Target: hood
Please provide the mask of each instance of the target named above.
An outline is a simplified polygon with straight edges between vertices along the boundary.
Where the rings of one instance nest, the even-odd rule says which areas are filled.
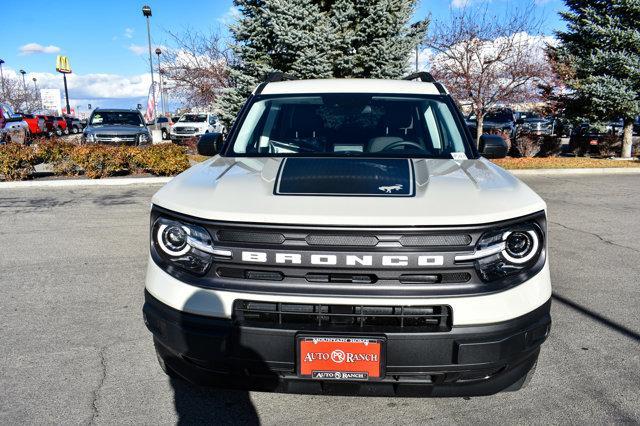
[[[90,132],[113,135],[128,134],[136,134],[145,132],[149,131],[143,126],[116,125],[89,125],[85,130],[86,132]]]
[[[174,123],[175,128],[176,127],[197,127],[199,128],[208,126],[208,122],[178,122]]]
[[[253,223],[352,226],[408,226],[469,225],[489,223],[526,215],[546,208],[544,201],[527,186],[509,173],[485,159],[464,160],[416,159],[411,160],[414,193],[406,196],[349,196],[332,194],[300,195],[278,194],[276,190],[283,158],[225,158],[217,156],[193,167],[176,177],[156,193],[152,200],[153,204],[188,215],[211,220]],[[339,177],[346,189],[356,184],[363,176],[356,173]],[[381,185],[381,192],[387,193],[383,187],[392,185]],[[325,172],[321,179],[328,179]]]

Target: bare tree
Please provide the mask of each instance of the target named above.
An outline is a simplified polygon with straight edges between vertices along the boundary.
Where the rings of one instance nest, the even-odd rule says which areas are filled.
[[[541,20],[536,17],[533,2],[521,9],[510,9],[502,16],[490,15],[488,6],[474,7],[466,6],[453,13],[449,21],[433,23],[425,44],[432,50],[430,70],[434,77],[445,84],[450,92],[458,99],[468,102],[477,119],[476,143],[482,134],[484,116],[489,109],[499,104],[540,100],[538,87],[553,74],[548,62],[540,33]]]
[[[39,109],[40,103],[35,89],[27,84],[26,91],[22,80],[18,78],[4,77],[5,96],[3,101],[8,103],[15,111],[26,112],[31,112]]]
[[[186,106],[211,106],[222,88],[228,87],[228,70],[229,54],[228,50],[222,47],[220,35],[214,31],[207,33],[200,32],[187,29],[180,33],[168,32],[171,46],[163,49],[163,60],[161,71],[169,92],[180,99]]]

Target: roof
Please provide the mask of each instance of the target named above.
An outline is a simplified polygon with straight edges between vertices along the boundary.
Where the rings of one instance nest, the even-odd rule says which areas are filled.
[[[137,109],[133,109],[113,108],[97,108],[93,110],[96,111],[102,111],[121,112],[139,112],[139,110]]]
[[[433,83],[429,83],[417,81],[399,80],[369,79],[318,79],[314,80],[294,80],[268,83],[263,89],[261,94],[292,94],[325,93],[377,93],[400,94],[423,94],[436,95],[440,94],[437,87]]]

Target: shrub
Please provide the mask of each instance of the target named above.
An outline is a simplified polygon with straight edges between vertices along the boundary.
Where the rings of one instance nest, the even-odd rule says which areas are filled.
[[[562,147],[562,141],[559,136],[551,135],[545,135],[547,136],[542,136],[542,140],[540,146],[539,156],[544,157],[556,156],[561,153]]]
[[[27,179],[34,170],[34,165],[38,163],[33,149],[27,146],[15,143],[8,143],[0,146],[0,174],[3,174],[6,180],[22,180]]]
[[[37,159],[44,163],[56,163],[69,158],[74,148],[78,146],[77,144],[58,138],[54,138],[46,140],[39,140],[34,143]]]
[[[127,170],[129,166],[127,153],[119,147],[112,147],[100,145],[84,145],[75,147],[71,154],[71,159],[75,164],[84,169],[84,174],[90,178],[96,178],[107,177]]]
[[[513,147],[517,155],[521,157],[532,157],[536,155],[540,150],[540,145],[541,143],[539,138],[535,136],[527,134],[519,134],[514,142]]]
[[[186,148],[172,144],[159,144],[140,149],[134,156],[133,161],[137,169],[157,175],[162,175],[162,176],[178,174],[187,169],[190,165],[186,152]]]

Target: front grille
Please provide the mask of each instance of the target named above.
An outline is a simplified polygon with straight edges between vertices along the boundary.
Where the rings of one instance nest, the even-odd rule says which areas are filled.
[[[122,135],[100,134],[96,134],[96,140],[99,142],[104,142],[127,143],[134,143],[136,140],[136,135]]]
[[[277,233],[255,232],[251,232],[228,230],[221,230],[217,232],[218,240],[226,242],[245,242],[250,243],[273,244],[282,244],[285,240],[284,235]]]
[[[409,247],[432,246],[463,246],[471,244],[471,236],[466,234],[440,235],[435,235],[405,235],[400,238],[400,242],[402,246]]]
[[[247,243],[264,244],[318,247],[416,247],[453,247],[457,246],[464,247],[469,246],[473,240],[470,234],[462,233],[458,234],[426,233],[359,233],[351,232],[324,234],[312,232],[278,232],[226,229],[221,229],[216,232],[217,240],[221,242]]]
[[[411,332],[445,332],[451,330],[452,318],[451,308],[445,305],[427,306],[380,306],[301,304],[246,301],[239,300],[234,303],[233,316],[236,323],[245,326],[305,330],[350,331],[365,331],[388,332],[396,331]]]
[[[176,133],[187,134],[195,133],[197,129],[192,127],[175,127],[174,130]]]

